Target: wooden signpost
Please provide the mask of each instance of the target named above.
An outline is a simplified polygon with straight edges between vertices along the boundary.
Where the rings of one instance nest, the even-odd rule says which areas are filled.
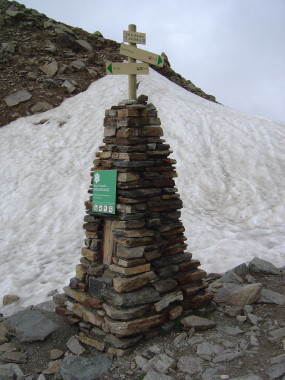
[[[137,85],[136,74],[149,74],[149,68],[148,63],[158,66],[163,67],[164,57],[141,49],[136,48],[136,43],[142,44],[146,44],[146,37],[145,33],[140,33],[136,32],[136,25],[130,24],[127,31],[123,31],[123,38],[124,42],[128,42],[129,45],[122,43],[120,49],[120,54],[124,55],[128,57],[128,63],[116,63],[110,62],[106,63],[106,68],[107,74],[128,74],[129,82],[129,99],[136,99]],[[142,63],[136,62],[136,58],[137,59],[146,63]]]
[[[133,43],[137,43],[145,45],[146,43],[146,34],[144,33],[140,33],[136,32],[126,31],[124,29],[123,34],[123,38],[124,42]]]
[[[163,57],[159,55],[149,52],[145,50],[139,49],[135,47],[124,44],[121,44],[120,50],[120,54],[125,55],[129,57],[138,59],[145,62],[158,66],[163,66]]]
[[[144,63],[127,63],[129,64],[123,63],[111,63],[107,65],[107,73],[112,74],[149,74],[149,65],[148,65]]]

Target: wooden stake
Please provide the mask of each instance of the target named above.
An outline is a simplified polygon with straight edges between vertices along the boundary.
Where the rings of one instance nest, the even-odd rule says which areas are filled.
[[[129,96],[129,99],[133,99],[136,100],[137,98],[137,85],[136,76],[135,74],[132,74],[128,75]],[[132,24],[131,23],[128,27],[128,31],[132,32],[136,32],[136,25]],[[128,58],[128,62],[133,63],[137,62],[136,61],[136,59],[132,58]],[[128,43],[132,46],[135,46],[136,48],[136,44],[134,43]]]

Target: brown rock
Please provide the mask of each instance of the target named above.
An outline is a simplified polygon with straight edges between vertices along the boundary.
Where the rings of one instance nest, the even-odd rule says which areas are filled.
[[[118,293],[109,287],[103,288],[102,293],[103,298],[110,303],[115,306],[127,307],[131,307],[136,306],[148,304],[159,300],[160,296],[158,292],[152,287],[145,286],[143,289],[139,289],[129,293]]]
[[[147,261],[143,258],[127,259],[123,259],[119,258],[117,263],[119,266],[128,267],[132,267],[137,266],[141,264],[145,264],[146,262]]]
[[[258,283],[254,284],[252,284],[246,285],[235,291],[230,294],[228,300],[230,304],[237,306],[243,307],[246,305],[251,304],[258,300],[260,297],[262,288],[262,284]]]
[[[206,272],[198,269],[199,270],[197,270],[193,272],[180,275],[176,277],[176,278],[181,285],[185,284],[198,281],[206,277]]]
[[[58,70],[58,65],[56,61],[54,61],[52,62],[39,67],[41,71],[43,71],[46,75],[50,76],[54,76]]]
[[[140,237],[136,238],[116,238],[115,241],[121,245],[123,245],[130,248],[142,246],[154,243],[155,241],[154,237]],[[119,205],[122,206],[124,205]],[[131,206],[126,206],[129,207]],[[118,209],[118,206],[117,207]],[[120,208],[121,210],[121,207]]]
[[[113,280],[113,285],[115,290],[120,293],[124,292],[128,292],[142,287],[147,284],[158,280],[158,278],[155,274],[155,273],[151,271],[136,276],[128,277],[115,277]]]
[[[178,283],[177,281],[171,278],[167,278],[169,279],[163,279],[165,280],[158,281],[153,284],[154,288],[160,293],[163,293],[175,288],[176,286],[177,288]]]
[[[100,257],[99,253],[87,248],[82,248],[81,255],[86,258],[90,261],[95,262],[99,261]]]
[[[192,260],[188,262],[185,262],[179,265],[179,269],[184,272],[185,271],[189,271],[194,269],[201,265],[199,260]]]
[[[117,130],[116,137],[118,138],[122,138],[137,137],[139,134],[139,132],[137,128],[120,128]],[[124,159],[126,158],[121,158]]]
[[[179,267],[176,265],[171,265],[165,268],[157,269],[158,274],[160,278],[167,278],[172,276],[179,271]]]
[[[6,325],[2,322],[0,322],[0,344],[7,343],[8,341],[7,337],[5,336],[9,333],[8,332]]]
[[[202,318],[197,316],[188,316],[190,317],[183,318],[180,322],[184,325],[184,329],[189,329],[193,328],[197,331],[203,331],[212,328],[216,326],[216,324],[215,322],[211,320],[206,318]]]
[[[146,108],[140,109],[131,108],[128,108],[124,109],[118,110],[118,117],[122,118],[129,117],[140,117],[147,116],[147,112]]]
[[[84,281],[87,273],[87,268],[80,264],[79,263],[76,267],[76,276],[80,281]]]
[[[210,293],[206,293],[202,292],[202,294],[198,294],[194,296],[192,296],[185,298],[184,299],[182,302],[183,307],[185,310],[194,309],[194,310],[203,306],[205,306],[209,304],[212,300],[213,298],[213,294],[209,292]]]
[[[95,308],[101,308],[102,306],[102,300],[96,297],[94,297],[90,296],[90,294],[73,289],[68,286],[63,288],[66,295],[75,300],[88,306],[91,306]]]
[[[115,136],[117,131],[117,130],[116,126],[106,126],[104,129],[104,136],[107,137]]]
[[[137,317],[141,317],[143,315],[148,311],[149,311],[150,307],[149,305],[143,305],[135,307],[128,307],[120,308],[109,305],[105,302],[103,305],[104,310],[106,311],[107,315],[113,319],[120,320],[129,320]]]
[[[107,317],[105,319],[106,323],[110,329],[110,332],[119,336],[119,337],[124,336],[135,335],[139,333],[144,332],[150,329],[163,323],[166,318],[166,314],[159,314],[141,319],[139,319],[123,322],[114,321]]]
[[[182,289],[185,297],[191,296],[201,291],[202,290],[206,289],[208,286],[208,284],[206,283],[202,283],[198,285],[189,286]]]
[[[116,153],[112,153],[112,157],[113,159],[122,160],[130,161],[131,160],[145,160],[147,159],[147,155],[144,153],[120,153],[114,152]]]
[[[139,258],[143,257],[145,251],[145,247],[144,246],[140,246],[131,248],[126,247],[119,244],[117,246],[117,256],[125,258]]]
[[[169,314],[169,319],[171,320],[175,320],[177,318],[181,315],[183,311],[183,307],[181,306],[177,306],[175,307],[169,311],[168,316]]]
[[[118,236],[131,237],[139,237],[152,236],[154,235],[154,231],[149,229],[136,229],[134,230],[117,230],[116,234],[120,235]]]
[[[179,301],[183,300],[183,293],[180,291],[175,291],[177,292],[170,293],[165,295],[161,297],[161,300],[154,304],[154,308],[156,312],[158,312],[162,310],[168,306],[171,303],[175,301]]]
[[[64,354],[65,353],[61,350],[57,349],[52,349],[50,352],[50,359],[53,360],[60,359]]]
[[[109,267],[110,270],[114,272],[122,274],[127,276],[150,271],[150,264],[148,263],[149,264],[145,264],[133,267],[127,268],[112,264]]]
[[[0,347],[0,353],[7,352],[15,351],[17,350],[16,346],[12,343],[3,343],[5,344],[1,344]]]
[[[97,231],[99,227],[99,224],[97,223],[93,223],[89,222],[91,223],[86,223],[83,225],[83,229],[84,229],[88,231]]]
[[[140,174],[136,173],[127,172],[125,173],[118,173],[118,182],[129,182],[136,181],[140,179]]]
[[[43,371],[43,374],[49,375],[57,373],[60,369],[62,360],[55,360],[57,361],[53,361],[49,363],[48,364],[47,368]]]
[[[100,351],[104,351],[105,349],[105,343],[96,339],[88,337],[86,335],[81,332],[79,334],[79,340],[83,343],[93,347]]]
[[[26,363],[27,361],[27,354],[22,352],[4,352],[1,357],[4,362],[13,363]]]
[[[148,122],[148,117],[142,117],[138,118],[134,117],[125,117],[127,118],[122,118],[118,119],[118,127],[140,127],[146,125]]]
[[[142,136],[149,137],[158,137],[163,136],[163,131],[161,127],[157,126],[144,126],[142,130]]]
[[[107,353],[114,355],[117,357],[122,357],[122,356],[130,354],[133,350],[132,348],[126,349],[117,348],[113,347],[109,347],[107,351]]]
[[[129,338],[119,338],[113,335],[109,334],[105,337],[105,341],[109,343],[113,346],[117,348],[126,348],[130,347],[134,345],[138,342],[143,338],[143,334],[137,335],[133,337]]]
[[[6,294],[8,295],[4,295],[3,298],[3,305],[8,305],[13,303],[19,300],[19,297],[16,295],[12,295]]]
[[[95,310],[90,309],[79,303],[75,303],[72,305],[72,309],[73,313],[80,317],[81,317],[86,321],[96,326],[101,327],[104,321],[103,317],[99,316],[95,311]]]

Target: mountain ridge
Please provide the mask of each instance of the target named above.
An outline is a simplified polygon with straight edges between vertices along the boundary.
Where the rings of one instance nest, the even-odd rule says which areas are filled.
[[[49,110],[59,105],[66,99],[86,90],[90,84],[106,75],[105,63],[109,61],[123,62],[126,58],[119,54],[120,43],[104,38],[101,32],[89,33],[81,29],[58,22],[35,10],[27,8],[16,1],[0,0],[0,37],[2,44],[0,48],[0,80],[2,84],[0,91],[1,100],[0,105],[0,126],[4,126],[17,118]],[[159,73],[183,88],[205,99],[216,102],[215,97],[206,93],[172,69],[166,56],[163,52],[165,59],[165,63],[163,68],[151,66]]]

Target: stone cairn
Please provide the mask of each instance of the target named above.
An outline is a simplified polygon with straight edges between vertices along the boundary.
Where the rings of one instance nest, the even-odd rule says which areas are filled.
[[[80,263],[76,268],[76,276],[64,290],[68,298],[65,307],[57,307],[69,322],[79,322],[79,337],[80,341],[101,351],[121,355],[141,340],[153,336],[159,332],[159,326],[168,321],[177,319],[184,310],[191,310],[205,305],[212,300],[206,290],[207,286],[203,280],[206,275],[205,271],[198,269],[200,262],[192,259],[192,254],[185,251],[186,247],[183,224],[180,220],[182,204],[173,179],[176,175],[174,164],[177,162],[168,156],[173,152],[161,137],[163,133],[156,109],[152,103],[147,104],[148,97],[142,94],[136,101],[126,100],[106,111],[104,122],[104,144],[96,154],[91,176],[95,171],[117,169],[117,203],[115,215],[92,212],[92,196],[86,203],[86,211],[84,228],[86,233],[85,247],[82,249]],[[89,193],[93,194],[91,185]]]

